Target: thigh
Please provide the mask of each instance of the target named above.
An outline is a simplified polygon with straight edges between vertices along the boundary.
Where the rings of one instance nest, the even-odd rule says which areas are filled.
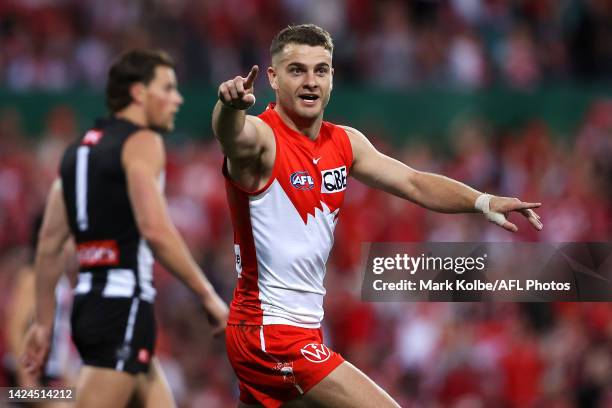
[[[137,376],[137,393],[142,406],[148,408],[172,408],[176,407],[169,385],[157,358],[153,358],[151,363],[149,372],[146,374],[141,374]]]
[[[400,406],[380,387],[363,373],[351,364],[345,361],[326,377],[317,384],[295,403],[306,403],[306,406],[314,406],[344,408],[363,408],[370,407],[375,408],[398,407]]]
[[[135,376],[122,372],[111,369],[87,366],[83,366],[80,372],[76,392],[76,408],[99,408],[114,407],[121,408],[126,406],[132,395],[135,390],[136,380]]]

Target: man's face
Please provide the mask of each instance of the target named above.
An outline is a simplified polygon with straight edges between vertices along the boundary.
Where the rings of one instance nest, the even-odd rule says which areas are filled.
[[[178,90],[176,77],[173,69],[165,66],[158,66],[155,70],[155,76],[145,88],[145,109],[148,123],[150,127],[162,130],[168,132],[174,130],[174,124],[175,116],[184,100]]]
[[[322,46],[313,46],[291,43],[286,45],[281,52],[273,56],[272,65],[267,71],[272,88],[277,92],[277,101],[288,114],[297,116],[298,118],[310,120],[320,117],[329,101],[332,88],[333,71],[331,53]]]

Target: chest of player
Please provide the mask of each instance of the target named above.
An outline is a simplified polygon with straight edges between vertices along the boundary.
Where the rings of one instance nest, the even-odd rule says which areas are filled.
[[[308,139],[302,140],[290,136],[279,138],[280,145],[278,151],[276,171],[276,178],[293,203],[298,202],[307,207],[319,207],[323,202],[332,212],[341,207],[348,182],[350,165],[331,136],[321,135],[315,142]]]

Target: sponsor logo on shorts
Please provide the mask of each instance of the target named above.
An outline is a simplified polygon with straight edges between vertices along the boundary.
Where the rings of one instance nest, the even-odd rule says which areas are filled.
[[[290,178],[290,182],[292,186],[300,190],[310,190],[314,188],[315,184],[313,179],[307,171],[298,171],[291,174]]]
[[[274,370],[279,371],[279,372],[283,377],[283,381],[288,382],[295,383],[295,378],[293,370],[293,362],[278,362],[273,368]]]
[[[149,362],[150,358],[150,354],[148,350],[143,348],[139,350],[138,355],[138,361],[141,363],[146,364]]]
[[[322,180],[321,189],[321,193],[327,193],[327,194],[339,192],[345,190],[347,185],[347,175],[346,166],[342,166],[340,167],[321,171]]]
[[[315,363],[321,363],[326,361],[330,358],[331,354],[330,350],[323,344],[311,343],[301,348],[301,352],[304,357],[309,361]]]
[[[104,241],[91,241],[79,244],[77,247],[79,263],[81,267],[102,266],[109,266],[118,265],[119,261],[119,252],[116,241],[110,240]]]

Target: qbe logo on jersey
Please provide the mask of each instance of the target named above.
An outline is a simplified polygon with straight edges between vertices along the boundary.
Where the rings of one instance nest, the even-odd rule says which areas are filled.
[[[298,171],[290,174],[290,182],[292,186],[300,190],[311,190],[315,185],[314,181],[307,171]]]
[[[342,166],[334,169],[325,170],[321,171],[322,179],[321,193],[334,193],[346,190],[347,182],[347,175],[346,166]]]
[[[321,363],[327,361],[331,357],[331,353],[329,349],[323,344],[311,343],[301,348],[301,354],[309,361],[313,363]]]

